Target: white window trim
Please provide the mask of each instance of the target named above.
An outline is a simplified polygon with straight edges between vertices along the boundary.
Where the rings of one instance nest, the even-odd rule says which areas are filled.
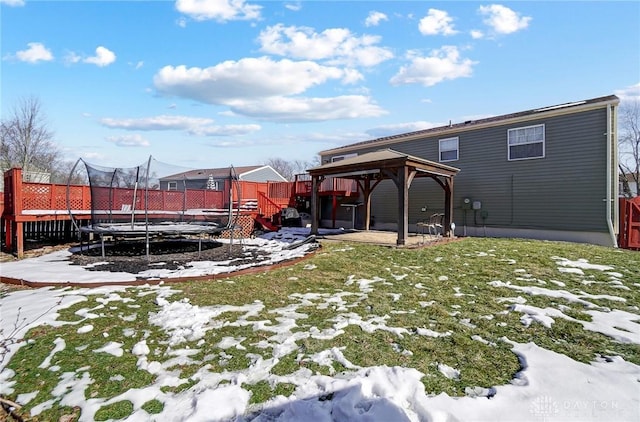
[[[537,124],[528,126],[513,128],[507,130],[507,147],[508,161],[516,161],[538,159],[545,158],[546,154],[546,129],[545,124]],[[527,142],[513,145],[527,145],[531,144],[542,143],[542,155],[533,157],[511,158],[511,151],[510,147],[512,146],[509,142],[509,133],[512,131],[525,129],[535,127],[542,127],[542,139],[534,142]]]
[[[460,153],[459,148],[459,137],[449,137],[451,138],[447,138],[439,139],[439,162],[447,162],[458,161]],[[450,151],[454,151],[455,150],[456,152],[456,158],[454,159],[443,160],[442,157],[442,152]],[[444,150],[442,148],[442,143],[445,141],[450,141],[455,140],[456,144],[456,145],[455,149],[450,149]]]
[[[167,190],[172,191],[177,191],[177,182],[175,181],[169,181],[167,184]]]

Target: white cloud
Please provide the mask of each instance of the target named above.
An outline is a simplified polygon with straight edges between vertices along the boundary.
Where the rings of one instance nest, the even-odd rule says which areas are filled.
[[[42,61],[52,61],[54,57],[50,50],[45,47],[42,43],[35,42],[27,43],[28,49],[19,51],[16,54],[16,58],[20,61],[31,63],[36,63]]]
[[[357,95],[322,98],[293,97],[303,93],[312,87],[332,81],[348,83],[361,79],[361,74],[355,70],[321,65],[311,61],[272,60],[266,57],[260,58],[247,58],[236,61],[228,61],[209,68],[188,68],[184,66],[166,66],[154,76],[154,85],[158,92],[165,95],[186,98],[208,104],[228,105],[230,111],[227,115],[242,115],[264,120],[295,122],[296,121],[313,121],[378,116],[386,112],[373,103],[369,97]]]
[[[387,15],[381,12],[375,11],[371,11],[365,21],[365,26],[369,27],[372,26],[377,26],[379,25],[381,21],[388,21],[388,19]]]
[[[488,6],[480,6],[478,10],[481,15],[485,16],[484,23],[493,29],[493,31],[498,34],[509,34],[528,27],[529,23],[532,19],[531,17],[522,17],[516,12],[502,5],[493,4]]]
[[[614,94],[619,97],[621,101],[625,102],[630,101],[640,101],[640,82],[638,83],[615,91]]]
[[[330,28],[319,33],[308,27],[285,26],[279,23],[278,25],[268,27],[260,33],[258,40],[261,45],[260,50],[267,53],[296,58],[314,60],[327,60],[329,64],[346,64],[356,66],[374,66],[394,56],[390,49],[376,46],[381,40],[380,36],[365,35],[358,37],[354,36],[347,28]]]
[[[100,67],[104,67],[109,65],[116,61],[116,55],[112,51],[102,46],[96,47],[96,55],[83,59],[83,62],[96,65]]]
[[[83,58],[74,52],[69,52],[65,55],[64,60],[66,64],[74,64],[80,62]]]
[[[154,77],[155,88],[162,94],[187,98],[210,104],[230,104],[240,99],[253,99],[263,97],[282,96],[299,94],[314,86],[333,80],[351,81],[354,77],[352,73],[336,67],[323,66],[311,61],[296,61],[286,60],[274,61],[266,57],[259,58],[246,58],[236,61],[226,61],[212,67],[204,68],[180,66],[165,66]]]
[[[300,1],[293,3],[286,3],[284,7],[292,11],[299,11],[302,9],[302,5]]]
[[[182,13],[198,21],[211,20],[222,22],[233,20],[252,20],[259,19],[262,7],[261,6],[247,3],[243,0],[177,0],[175,4],[177,10]]]
[[[106,140],[117,145],[121,147],[146,147],[150,146],[150,142],[137,133],[133,135],[127,135],[107,137]]]
[[[471,29],[470,34],[473,39],[480,39],[484,37],[484,33],[480,30],[472,30]]]
[[[136,63],[134,63],[132,62],[128,64],[131,66],[136,70],[137,70],[143,67],[144,66],[144,62],[143,61],[139,61]]]
[[[453,46],[442,46],[444,47],[432,51],[431,55],[427,57],[423,57],[414,52],[408,52],[408,59],[412,62],[407,66],[402,66],[396,75],[393,76],[390,81],[393,85],[406,84],[413,84],[417,83],[426,86],[433,86],[445,80],[451,80],[463,77],[467,77],[471,76],[473,69],[473,65],[478,63],[469,59],[465,59],[461,57],[457,47]]]
[[[183,17],[181,17],[176,20],[176,25],[177,25],[182,28],[185,28],[187,25],[187,19]]]
[[[0,4],[3,4],[9,6],[15,7],[19,6],[23,6],[26,4],[25,1],[26,0],[0,0]]]
[[[208,118],[197,118],[185,116],[179,116],[162,115],[153,117],[125,119],[103,118],[99,121],[103,126],[120,129],[141,131],[162,130],[191,130],[195,128],[212,124],[215,120]]]
[[[325,121],[329,120],[362,118],[367,117],[377,117],[388,113],[372,101],[370,97],[355,95],[327,98],[299,98],[273,97],[252,101],[242,101],[233,105],[232,109],[235,113],[260,119],[281,122]]]
[[[185,131],[192,135],[201,136],[226,136],[247,134],[255,132],[261,129],[261,126],[255,124],[239,125],[213,125],[214,120],[209,118],[201,118],[182,116],[159,115],[157,116],[142,118],[127,118],[123,119],[105,118],[99,120],[103,126],[114,129],[120,129],[132,131],[154,131],[177,130]],[[120,141],[121,138],[112,138]],[[130,141],[128,138],[124,141]]]
[[[453,22],[453,18],[449,16],[447,12],[432,8],[428,10],[428,15],[422,18],[419,23],[419,31],[424,35],[455,35],[458,31],[454,30],[452,22]]]
[[[200,136],[234,136],[243,135],[256,132],[261,130],[261,126],[256,124],[248,124],[244,125],[227,125],[199,127],[189,131],[190,134]]]

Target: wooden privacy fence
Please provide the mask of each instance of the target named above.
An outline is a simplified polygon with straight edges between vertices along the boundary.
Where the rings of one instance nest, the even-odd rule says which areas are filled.
[[[632,199],[620,198],[619,201],[619,208],[620,212],[619,217],[619,229],[618,244],[620,248],[640,250],[640,196]]]

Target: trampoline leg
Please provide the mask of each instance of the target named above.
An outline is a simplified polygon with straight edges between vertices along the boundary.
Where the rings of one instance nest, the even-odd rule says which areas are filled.
[[[202,233],[199,237],[199,243],[198,254],[198,258],[200,258],[201,254],[201,249],[202,237]]]
[[[102,258],[105,258],[105,253],[104,236],[102,235],[100,235],[101,241],[101,246]]]

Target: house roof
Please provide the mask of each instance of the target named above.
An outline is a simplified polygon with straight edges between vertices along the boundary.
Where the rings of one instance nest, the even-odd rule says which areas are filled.
[[[194,180],[199,180],[209,178],[209,176],[213,176],[215,178],[225,178],[230,176],[230,167],[226,167],[224,168],[197,169],[166,176],[160,179],[161,180],[175,179]],[[263,168],[267,167],[269,166],[243,166],[239,167],[234,167],[235,172],[240,178],[244,174]]]
[[[337,153],[345,153],[361,149],[362,147],[375,146],[381,147],[404,141],[436,135],[444,135],[448,133],[458,133],[465,131],[494,126],[511,121],[531,120],[535,118],[547,117],[577,112],[602,107],[609,104],[616,105],[619,103],[619,98],[614,95],[610,95],[602,97],[533,109],[514,113],[458,123],[411,132],[378,138],[351,144],[338,148],[321,151],[319,155],[333,155]]]

